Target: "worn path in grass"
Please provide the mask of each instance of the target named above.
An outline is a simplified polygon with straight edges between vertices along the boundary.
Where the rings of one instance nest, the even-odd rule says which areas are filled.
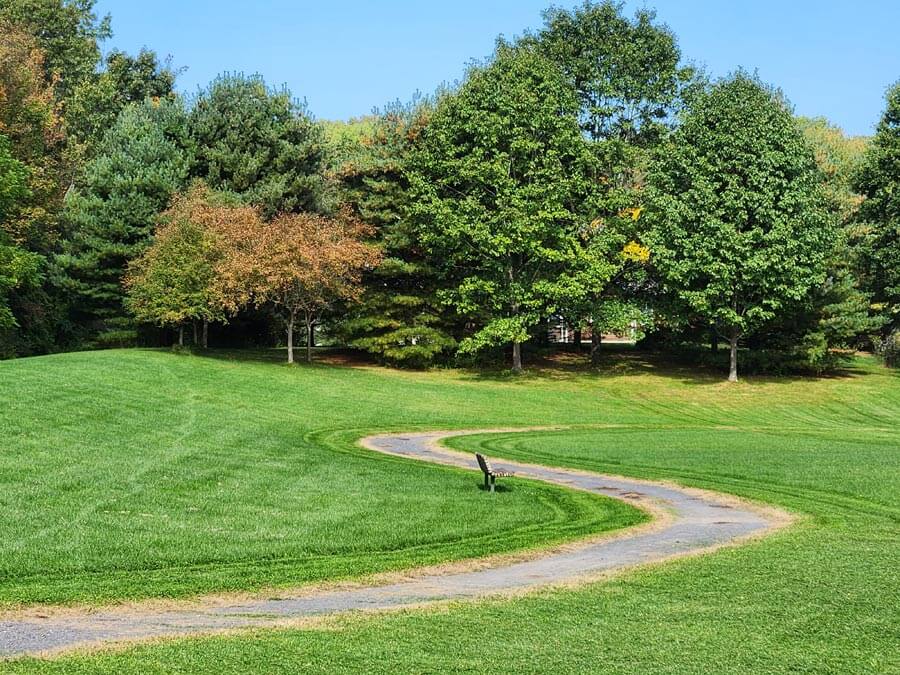
[[[39,615],[34,611],[0,615],[0,657],[45,654],[108,643],[281,625],[304,619],[355,610],[389,610],[439,601],[476,598],[586,580],[606,572],[686,554],[697,553],[765,532],[790,521],[785,513],[750,506],[726,495],[683,488],[674,485],[508,461],[495,461],[496,469],[514,472],[515,476],[540,480],[624,500],[655,515],[653,523],[599,539],[563,547],[528,558],[482,565],[460,564],[437,570],[413,571],[400,580],[366,585],[347,585],[331,589],[281,595],[274,599],[257,598],[230,602],[221,598],[201,599],[164,608],[150,603],[91,611],[63,610]],[[361,442],[368,448],[385,453],[466,468],[474,468],[473,456],[441,447],[440,439],[481,431],[455,431],[372,436]],[[502,491],[494,495],[485,494],[485,499],[503,499]]]

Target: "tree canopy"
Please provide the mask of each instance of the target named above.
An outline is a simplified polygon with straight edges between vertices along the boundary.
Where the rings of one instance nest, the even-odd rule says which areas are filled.
[[[287,90],[270,90],[260,76],[223,75],[199,94],[193,105],[189,121],[190,135],[196,151],[192,174],[203,179],[213,188],[240,194],[249,202],[259,205],[266,219],[283,212],[316,211],[320,209],[324,191],[323,172],[325,157],[325,139],[323,130],[311,118],[303,105],[294,100]]]
[[[408,175],[415,202],[412,211],[422,242],[443,265],[444,299],[478,326],[460,345],[462,352],[474,352],[487,347],[512,344],[513,369],[521,370],[521,344],[529,339],[529,331],[560,297],[566,262],[580,246],[579,233],[592,218],[587,217],[594,191],[594,159],[577,123],[578,100],[574,90],[553,63],[532,47],[514,47],[501,42],[492,63],[472,70],[459,90],[440,99],[411,162]]]
[[[891,328],[900,328],[900,82],[887,91],[885,111],[854,178],[854,186],[865,197],[859,208],[858,221],[864,228],[862,247],[863,266],[866,276],[864,282],[874,295],[874,301],[881,304]]]
[[[826,213],[819,173],[812,153],[790,111],[778,94],[747,74],[739,73],[717,83],[693,102],[671,139],[660,148],[649,177],[648,214],[653,228],[647,235],[654,267],[687,310],[728,337],[731,348],[730,380],[737,380],[737,342],[777,316],[784,306],[798,300],[824,281],[825,263],[837,237],[833,220]]]

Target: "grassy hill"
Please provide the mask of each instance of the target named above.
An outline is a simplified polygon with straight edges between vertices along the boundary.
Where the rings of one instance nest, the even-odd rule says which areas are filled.
[[[5,602],[91,599],[189,592],[326,578],[487,552],[495,545],[476,525],[481,518],[510,535],[501,546],[524,546],[623,524],[635,516],[602,501],[523,482],[494,501],[475,489],[477,475],[374,456],[353,446],[356,438],[381,429],[573,425],[573,429],[457,438],[452,444],[489,454],[709,487],[786,507],[802,516],[796,525],[761,541],[624,575],[579,589],[385,616],[336,618],[326,627],[174,641],[46,662],[28,660],[4,665],[14,673],[323,672],[547,671],[560,672],[897,672],[900,593],[896,572],[900,558],[900,376],[863,357],[837,378],[753,379],[729,387],[718,375],[674,367],[636,354],[609,354],[603,371],[591,372],[562,359],[519,378],[454,371],[411,373],[371,367],[321,366],[289,368],[245,355],[186,356],[146,350],[67,355],[0,363],[4,408],[0,413],[2,505],[0,598]]]

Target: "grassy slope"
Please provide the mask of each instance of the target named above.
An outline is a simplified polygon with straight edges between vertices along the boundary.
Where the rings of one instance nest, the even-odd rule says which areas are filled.
[[[354,446],[358,437],[375,430],[461,426],[514,421],[495,412],[495,397],[503,397],[504,387],[345,368],[290,368],[280,365],[134,351],[74,354],[0,363],[4,405],[0,411],[0,603],[88,601],[246,589],[319,580],[432,563],[561,540],[637,522],[643,516],[617,502],[523,480],[500,498],[484,499],[475,474],[387,458]],[[531,423],[546,417],[553,403],[518,387],[515,393]]]
[[[490,423],[483,415],[496,414],[495,424],[560,423],[611,424],[615,427],[463,438],[452,442],[468,449],[480,447],[492,454],[639,476],[672,478],[688,484],[711,487],[779,504],[806,515],[799,525],[760,542],[627,575],[579,590],[540,594],[513,602],[486,602],[445,611],[420,611],[385,617],[342,619],[327,630],[300,630],[171,642],[135,648],[121,653],[7,664],[14,673],[198,673],[215,666],[216,672],[408,672],[466,670],[581,672],[600,669],[629,672],[898,672],[900,585],[897,576],[900,509],[896,495],[900,492],[900,378],[862,359],[848,377],[816,380],[753,381],[733,387],[684,371],[657,372],[655,365],[621,359],[601,377],[556,370],[513,382],[473,380],[458,373],[405,375],[386,372],[366,374],[402,383],[409,392],[436,387],[469,391],[465,399],[486,394],[498,401],[488,410],[456,410],[474,426]],[[553,399],[541,421],[538,400]]]

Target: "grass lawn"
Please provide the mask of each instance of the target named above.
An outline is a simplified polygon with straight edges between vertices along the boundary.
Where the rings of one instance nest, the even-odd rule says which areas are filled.
[[[358,527],[369,551],[392,551],[399,566],[490,547],[469,513],[486,503],[494,526],[509,531],[516,547],[575,534],[564,527],[598,529],[627,521],[630,513],[610,511],[607,502],[555,491],[525,484],[491,502],[473,488],[478,478],[447,469],[372,457],[354,448],[353,438],[380,429],[575,424],[573,429],[452,439],[454,447],[485,450],[487,454],[713,488],[785,507],[802,515],[799,524],[758,542],[623,575],[583,588],[385,616],[334,619],[323,629],[287,630],[158,643],[116,652],[4,663],[11,673],[221,673],[506,671],[511,672],[900,672],[900,377],[864,358],[840,378],[754,379],[729,387],[718,375],[671,368],[635,355],[610,356],[605,370],[593,374],[562,362],[520,378],[449,372],[406,373],[374,368],[300,368],[138,351],[82,354],[0,363],[0,386],[11,393],[12,407],[0,413],[0,432],[6,441],[0,467],[4,519],[2,525],[0,597],[7,602],[45,597],[63,599],[136,594],[149,577],[158,593],[307,579],[303,557],[284,563],[264,554],[272,548],[296,546],[323,556],[318,578],[370,571],[371,557],[345,539]],[[165,584],[154,561],[179,551],[178,565],[204,545],[212,558],[231,537],[243,537],[226,558],[209,560],[205,573],[185,565],[191,584]],[[138,517],[101,520],[116,490],[168,515],[169,526],[132,530]],[[38,556],[64,567],[77,552],[83,567],[36,580],[23,574]],[[328,497],[349,471],[369,492],[348,488],[360,508],[338,506]],[[120,559],[132,567],[97,571],[109,559],[96,546],[127,547]],[[390,527],[401,516],[419,532],[414,548]],[[277,504],[292,497],[308,511],[293,521]],[[233,519],[250,527],[221,536],[212,530]],[[77,526],[51,525],[68,512],[78,514]],[[235,573],[242,550],[253,575]],[[192,498],[209,508],[190,521]],[[332,481],[307,480],[305,471],[331,476]],[[282,538],[265,538],[257,528],[277,530]],[[10,532],[26,532],[32,539],[10,539]],[[336,510],[349,519],[327,519]],[[297,540],[283,540],[292,526]],[[46,502],[35,509],[32,494]]]
[[[243,590],[354,576],[533,546],[641,522],[643,515],[620,502],[523,480],[500,499],[487,499],[478,488],[480,475],[380,456],[356,446],[359,436],[379,430],[494,424],[504,419],[494,408],[503,387],[433,378],[409,377],[378,370],[319,367],[306,368],[146,351],[109,351],[0,362],[4,406],[0,412],[0,604],[93,602],[138,597],[171,597],[205,592]],[[518,388],[533,423],[552,410],[553,402]]]

